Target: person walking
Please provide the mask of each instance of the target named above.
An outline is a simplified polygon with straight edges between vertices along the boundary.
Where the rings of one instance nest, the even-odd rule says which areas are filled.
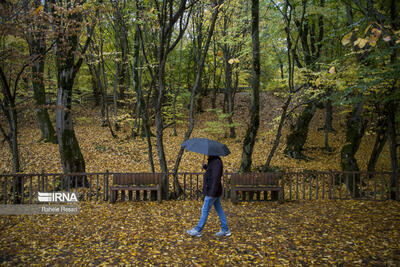
[[[202,235],[202,231],[206,223],[211,208],[213,205],[219,217],[221,226],[221,230],[215,234],[218,236],[230,236],[231,233],[228,227],[227,221],[221,204],[222,189],[221,177],[223,173],[223,166],[221,158],[218,156],[208,156],[208,163],[203,165],[203,167],[206,171],[203,178],[203,193],[205,196],[200,219],[196,227],[190,230],[187,230],[187,233],[192,236],[201,237]]]

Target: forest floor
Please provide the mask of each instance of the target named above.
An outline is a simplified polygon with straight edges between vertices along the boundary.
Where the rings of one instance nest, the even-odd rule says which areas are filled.
[[[184,201],[142,202],[130,202],[111,204],[104,202],[79,202],[80,215],[0,216],[0,265],[8,266],[99,265],[130,265],[227,266],[248,266],[253,265],[276,266],[312,265],[359,266],[400,266],[400,203],[395,201],[375,202],[369,201],[339,200],[287,201],[280,205],[274,202],[232,204],[228,201],[222,201],[232,233],[232,237],[218,238],[213,234],[220,229],[217,214],[213,210],[201,238],[190,238],[185,231],[195,226],[200,215],[202,201]],[[85,160],[87,172],[111,171],[116,172],[146,172],[150,170],[147,160],[147,145],[145,139],[130,139],[130,128],[125,124],[117,134],[118,138],[112,138],[108,128],[100,126],[101,122],[100,111],[91,104],[74,105],[74,118],[76,134]],[[311,159],[307,162],[290,159],[283,155],[284,143],[288,127],[285,127],[281,143],[272,162],[273,166],[291,170],[313,169],[317,170],[340,169],[340,150],[345,138],[345,114],[335,114],[334,126],[338,133],[329,135],[332,152],[324,151],[324,133],[317,130],[324,125],[324,111],[319,110],[312,121],[304,153]],[[40,135],[36,125],[32,105],[27,105],[20,111],[19,139],[22,170],[27,173],[61,172],[58,145],[38,142]],[[237,171],[240,165],[243,137],[248,119],[249,93],[237,93],[234,121],[241,124],[237,129],[238,137],[234,139],[226,138],[222,135],[211,135],[204,131],[206,121],[216,116],[209,112],[198,115],[192,137],[207,137],[216,139],[227,144],[233,154],[223,158],[225,169],[232,172]],[[271,93],[263,93],[261,104],[261,124],[253,157],[253,167],[257,168],[263,165],[272,146],[277,122],[283,100]],[[164,137],[166,155],[169,168],[173,166],[186,129],[186,125],[179,125],[177,137],[173,136],[173,128],[166,129]],[[367,132],[356,156],[361,169],[365,170],[375,137]],[[201,171],[202,156],[188,151],[183,157],[179,171]],[[11,172],[10,155],[7,143],[0,145],[0,173]],[[390,170],[390,157],[386,146],[377,165],[377,170]],[[153,138],[154,161],[158,171],[157,149]]]
[[[280,205],[275,202],[263,203],[241,203],[235,206],[229,201],[222,202],[233,236],[220,238],[214,235],[219,229],[218,217],[214,210],[210,214],[209,219],[201,237],[192,238],[185,231],[195,226],[200,215],[202,201],[165,201],[160,204],[155,202],[95,203],[80,203],[80,215],[68,215],[0,216],[0,266],[52,266],[56,265],[92,266],[96,265],[111,266],[121,265],[144,266],[310,266],[400,266],[400,203],[394,201],[380,202],[345,200],[340,201],[321,200],[309,201],[286,202]]]
[[[87,172],[103,172],[107,170],[111,172],[150,172],[150,166],[148,162],[147,145],[146,140],[138,138],[134,141],[131,137],[131,127],[129,123],[121,124],[121,130],[117,132],[118,138],[112,138],[108,127],[101,127],[100,109],[91,103],[81,104],[74,103],[73,109],[74,127],[85,162]],[[283,152],[289,126],[284,127],[280,143],[270,166],[277,166],[286,170],[340,170],[340,150],[345,140],[345,114],[341,111],[335,112],[333,125],[336,133],[329,133],[329,145],[333,149],[330,153],[324,149],[324,132],[318,129],[324,126],[325,110],[318,110],[310,124],[308,138],[304,148],[304,154],[309,157],[309,161],[300,161],[286,157]],[[20,157],[22,171],[26,173],[55,172],[62,172],[58,145],[40,142],[40,132],[37,126],[32,105],[20,106],[19,129],[18,137]],[[218,140],[226,144],[232,152],[229,156],[223,158],[225,170],[232,172],[237,171],[240,166],[243,140],[249,118],[250,93],[242,92],[236,94],[236,106],[233,121],[241,125],[236,128],[237,138],[225,138],[223,134],[211,134],[205,131],[207,121],[216,120],[216,116],[211,112],[205,112],[196,116],[195,127],[191,137],[205,137]],[[272,147],[281,110],[284,99],[269,92],[261,94],[260,128],[258,133],[253,155],[253,168],[256,169],[265,164],[268,154]],[[173,169],[187,126],[182,122],[177,128],[178,136],[174,136],[172,127],[167,128],[164,132],[165,155],[169,169]],[[365,171],[376,137],[367,130],[356,156],[360,169]],[[201,164],[204,156],[191,152],[185,152],[178,171],[187,172],[202,171]],[[8,173],[12,171],[11,156],[7,143],[3,141],[0,145],[0,153],[2,157],[0,164],[0,173]],[[376,166],[377,171],[390,171],[390,157],[387,143]],[[160,172],[158,160],[155,136],[152,140],[153,146],[153,154],[156,170]],[[203,101],[204,110],[210,107],[208,101]],[[54,118],[54,112],[50,112],[50,116]],[[217,99],[222,102],[222,95]],[[230,129],[224,129],[227,134]],[[155,134],[155,127],[151,129]]]

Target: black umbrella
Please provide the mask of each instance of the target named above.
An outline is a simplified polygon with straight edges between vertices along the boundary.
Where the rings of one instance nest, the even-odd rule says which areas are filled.
[[[183,142],[181,145],[184,148],[190,151],[210,156],[226,156],[230,154],[231,153],[227,146],[226,145],[216,141],[204,138],[193,138]]]

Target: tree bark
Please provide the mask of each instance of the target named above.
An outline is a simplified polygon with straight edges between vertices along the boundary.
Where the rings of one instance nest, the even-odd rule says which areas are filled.
[[[225,73],[225,94],[227,105],[227,116],[228,124],[231,125],[233,124],[233,119],[232,119],[234,111],[234,93],[232,81],[233,69],[233,65],[229,61],[232,57],[232,47],[225,43],[222,47],[223,49]],[[235,127],[230,125],[229,130],[230,128],[229,138],[235,138],[236,136]],[[226,29],[227,31],[227,19],[225,15],[224,20],[224,26],[222,33],[223,37],[227,36]]]
[[[94,60],[92,60],[90,59],[89,62],[93,62],[92,63],[88,63],[88,66],[91,78],[92,88],[93,96],[95,101],[95,105],[97,108],[100,104],[101,92],[98,80],[97,79]],[[89,57],[91,58],[93,57]]]
[[[57,32],[56,43],[56,58],[57,78],[58,92],[57,96],[56,123],[57,135],[62,166],[64,173],[80,173],[85,172],[85,162],[78,143],[74,130],[71,111],[72,111],[72,92],[75,78],[83,62],[83,56],[76,61],[75,55],[78,50],[79,39],[78,36],[79,29],[72,29],[65,26],[65,20],[72,24],[72,22],[79,24],[82,20],[82,13],[64,14],[57,14],[53,9],[53,14],[56,18],[55,31]],[[80,179],[76,182],[77,177],[72,177],[72,179],[64,179],[64,186],[69,182],[72,188],[76,184],[79,186],[89,186],[86,176],[83,181]],[[82,51],[79,52],[84,55],[90,42],[93,31],[94,25],[93,25]],[[76,6],[70,1],[66,2],[68,8],[73,8]]]
[[[9,130],[7,134],[3,128],[1,128],[1,133],[2,131],[4,137],[9,145],[12,156],[12,160],[13,172],[17,173],[21,171],[20,166],[17,132],[18,132],[17,115],[15,103],[15,96],[12,95],[11,89],[6,77],[1,66],[0,67],[0,76],[2,88],[3,97],[4,97],[2,105],[1,103],[1,108],[8,122]]]
[[[384,123],[380,123],[379,125],[378,123],[378,128],[376,134],[376,138],[373,149],[369,161],[367,165],[367,171],[369,172],[373,172],[375,171],[375,167],[381,153],[387,140],[388,133],[387,132],[387,127]]]
[[[152,145],[151,140],[151,133],[149,124],[148,120],[148,116],[146,104],[143,97],[140,78],[139,73],[140,61],[139,56],[140,58],[140,31],[139,24],[136,24],[134,37],[133,58],[133,70],[132,74],[133,78],[133,86],[136,92],[138,105],[138,110],[141,115],[143,128],[144,130],[148,146],[148,156],[151,172],[155,172],[153,157]],[[142,12],[142,8],[137,1],[137,6],[138,12]],[[137,19],[140,19],[139,14]]]
[[[34,94],[35,106],[35,112],[38,125],[42,135],[40,138],[46,142],[57,143],[56,133],[49,116],[46,106],[45,88],[44,79],[45,56],[46,52],[46,26],[43,26],[43,22],[39,21],[30,25],[26,37],[31,58],[38,57],[38,60],[31,66],[32,76],[32,85]],[[35,3],[38,7],[40,5],[40,1],[36,0]],[[45,2],[46,9],[48,9],[47,4]]]
[[[115,33],[116,49],[119,53],[118,52],[119,59],[116,60],[121,62],[115,67],[118,68],[117,74],[118,94],[118,99],[125,99],[125,92],[129,87],[130,82],[128,58],[129,52],[128,29],[126,24],[124,11],[126,2],[124,1],[119,1],[113,2],[112,0],[114,6],[115,12],[114,11],[115,16],[114,25],[115,29]]]
[[[56,144],[57,140],[56,131],[55,131],[51,121],[46,106],[45,86],[43,78],[44,72],[44,66],[45,64],[44,59],[35,63],[32,67],[32,85],[34,94],[35,104],[35,112],[38,125],[42,135],[41,139],[46,142],[50,142]]]
[[[316,110],[316,106],[314,102],[311,102],[305,107],[301,114],[298,118],[295,125],[291,125],[291,131],[287,138],[286,146],[285,150],[285,154],[292,158],[298,159],[302,159],[306,160],[308,158],[302,153],[303,147],[306,142],[307,138],[309,125],[314,115]]]
[[[358,150],[361,140],[364,135],[365,129],[367,122],[363,119],[361,115],[364,103],[362,99],[356,103],[351,114],[349,116],[347,120],[346,140],[344,145],[341,150],[341,167],[343,171],[351,171],[349,172],[359,171],[359,167],[356,160],[355,155]],[[355,175],[355,184],[353,184],[353,176],[349,174],[348,178],[349,184],[348,192],[355,192],[354,198],[360,197],[360,187],[359,183],[360,179],[359,175]]]
[[[78,141],[75,135],[72,119],[71,109],[72,107],[72,94],[73,80],[70,74],[74,67],[70,66],[60,65],[58,67],[58,93],[57,100],[56,123],[57,132],[59,147],[63,171],[65,173],[74,173],[85,172],[85,162],[82,153],[81,153]]]
[[[262,168],[263,173],[264,172],[268,172],[270,169],[270,164],[272,160],[274,154],[279,144],[280,138],[282,134],[282,130],[286,119],[287,110],[291,102],[292,96],[290,93],[283,107],[282,108],[282,113],[281,117],[276,136],[274,142],[273,146],[267,158],[267,160],[265,164]]]
[[[259,0],[252,0],[252,5],[251,9],[252,19],[251,34],[252,32],[252,53],[253,57],[252,72],[252,92],[251,103],[250,124],[247,129],[243,144],[242,160],[241,161],[240,172],[250,172],[252,163],[252,155],[254,146],[256,139],[257,133],[259,126],[259,97],[260,75],[260,53],[259,30]]]

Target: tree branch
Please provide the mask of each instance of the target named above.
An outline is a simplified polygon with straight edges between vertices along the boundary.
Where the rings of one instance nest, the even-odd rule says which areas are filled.
[[[180,27],[180,31],[178,36],[174,42],[169,48],[167,52],[168,53],[169,53],[174,49],[181,39],[186,30],[191,16],[192,10],[192,8],[191,7],[185,24],[183,28],[182,27],[182,22],[181,20]]]

